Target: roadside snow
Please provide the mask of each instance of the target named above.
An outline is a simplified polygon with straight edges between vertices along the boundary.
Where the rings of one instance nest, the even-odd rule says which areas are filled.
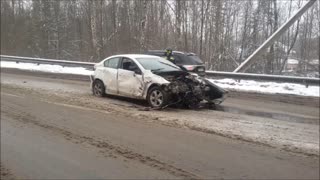
[[[223,88],[232,90],[253,92],[273,94],[291,94],[305,96],[311,96],[320,97],[319,93],[320,91],[319,86],[309,86],[307,89],[304,85],[289,83],[263,82],[256,81],[250,80],[242,80],[239,82],[233,79],[210,79],[210,81],[214,83]],[[14,68],[33,71],[38,71],[54,73],[76,74],[81,75],[90,75],[94,72],[81,67],[63,67],[59,65],[55,65],[41,64],[39,65],[31,63],[18,63],[5,61],[1,61],[1,67],[8,68]]]
[[[310,154],[319,156],[319,125],[302,123],[290,122],[267,118],[236,114],[214,111],[200,111],[196,113],[191,111],[183,111],[183,113],[169,112],[159,112],[157,120],[160,121],[192,129],[220,135],[231,138],[244,140],[246,141],[260,143],[274,147],[278,147],[285,150],[302,153],[310,155]],[[144,116],[152,118],[155,113],[149,112],[151,113]],[[160,113],[163,117],[158,117]]]
[[[255,81],[251,80],[242,80],[239,82],[233,79],[210,79],[210,81],[223,88],[233,90],[264,93],[273,94],[291,94],[305,96],[314,96],[319,97],[320,91],[320,90],[319,86],[309,86],[308,89],[305,85],[289,83],[264,82]]]
[[[34,71],[38,71],[54,73],[74,74],[83,75],[91,75],[93,71],[85,69],[86,68],[80,67],[64,67],[60,65],[56,65],[42,64],[38,65],[33,63],[20,63],[4,61],[1,61],[1,67],[6,68],[15,68],[25,70]]]

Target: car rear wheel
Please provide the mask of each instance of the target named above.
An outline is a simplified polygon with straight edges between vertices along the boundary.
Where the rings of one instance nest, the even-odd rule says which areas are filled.
[[[167,93],[159,87],[152,87],[149,91],[147,96],[147,100],[150,106],[154,108],[160,108],[166,106],[168,102],[167,97]]]
[[[93,82],[92,89],[93,95],[100,97],[106,96],[105,95],[105,87],[102,81],[100,80],[96,80]]]

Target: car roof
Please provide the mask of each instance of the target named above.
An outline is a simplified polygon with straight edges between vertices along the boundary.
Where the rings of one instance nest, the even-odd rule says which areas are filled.
[[[150,57],[155,58],[155,57],[158,58],[160,57],[152,55],[140,54],[118,54],[120,55],[116,55],[108,57],[108,58],[117,57],[121,57],[134,58],[132,59],[139,58],[152,58]]]
[[[167,51],[163,50],[149,50],[145,53],[148,54],[150,53],[151,54],[165,53]],[[172,51],[173,54],[178,54],[191,55],[195,55],[197,54],[184,52],[178,51]]]

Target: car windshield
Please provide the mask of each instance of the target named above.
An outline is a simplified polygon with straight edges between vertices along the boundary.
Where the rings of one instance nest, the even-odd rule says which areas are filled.
[[[143,58],[136,58],[136,60],[145,68],[143,69],[154,71],[180,71],[181,69],[172,63],[164,59],[156,57],[145,57]]]

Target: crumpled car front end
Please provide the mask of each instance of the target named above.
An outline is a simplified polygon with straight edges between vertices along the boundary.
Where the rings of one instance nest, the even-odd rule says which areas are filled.
[[[203,77],[183,71],[172,71],[168,72],[160,72],[156,74],[162,77],[171,83],[161,85],[164,91],[168,93],[170,101],[167,105],[173,104],[177,104],[186,106],[190,108],[198,107],[201,101],[206,101],[209,103],[219,104],[223,102],[226,96],[227,91],[214,84],[207,79]]]

